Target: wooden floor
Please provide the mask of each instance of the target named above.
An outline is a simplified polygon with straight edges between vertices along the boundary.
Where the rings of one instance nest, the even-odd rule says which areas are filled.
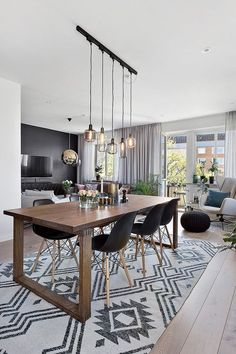
[[[183,306],[154,346],[150,354],[230,354],[236,353],[236,252],[228,250],[218,253],[210,263]],[[203,239],[222,244],[222,230],[218,227],[211,227],[207,232],[199,234],[186,232],[180,228],[180,238],[187,239]],[[25,228],[25,255],[29,256],[38,249],[41,239],[32,233],[31,228]],[[12,241],[0,242],[0,262],[12,261]]]

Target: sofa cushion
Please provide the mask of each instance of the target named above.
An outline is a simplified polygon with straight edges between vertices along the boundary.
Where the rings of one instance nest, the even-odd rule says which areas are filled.
[[[210,206],[219,208],[221,205],[224,199],[230,196],[230,193],[226,192],[222,192],[211,189],[208,190],[208,195],[205,204],[206,206]]]

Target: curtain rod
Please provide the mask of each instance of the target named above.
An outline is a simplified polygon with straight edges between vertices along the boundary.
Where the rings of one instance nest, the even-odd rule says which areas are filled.
[[[78,24],[76,27],[76,30],[86,37],[87,40],[91,43],[95,44],[101,51],[105,52],[113,59],[120,63],[121,66],[127,68],[128,71],[133,74],[137,75],[137,71],[130,66],[114,53],[104,45],[91,35],[81,27]]]

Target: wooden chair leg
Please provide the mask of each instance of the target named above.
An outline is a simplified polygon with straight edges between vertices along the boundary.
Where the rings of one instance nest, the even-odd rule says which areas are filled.
[[[109,275],[110,277],[109,268],[109,261],[108,254],[106,254],[106,292],[107,302],[107,306],[110,307],[110,284]]]
[[[163,250],[162,237],[161,232],[159,227],[158,231],[159,233],[159,237],[160,251],[161,259],[163,259]]]
[[[68,239],[68,241],[71,251],[73,257],[74,257],[78,270],[79,273],[79,263],[74,249],[71,239]]]
[[[57,240],[58,255],[59,262],[60,260],[61,262],[61,247],[60,240]]]
[[[102,271],[105,275],[105,252],[102,252]]]
[[[157,247],[155,243],[155,241],[153,237],[153,234],[151,237],[151,243],[153,247],[154,251],[155,250],[158,260],[160,264],[161,266],[162,264],[162,258],[159,253],[157,249]]]
[[[144,237],[141,237],[141,247],[142,263],[142,271],[144,277],[146,272],[145,265],[145,259],[144,244]]]
[[[172,249],[174,252],[174,248],[173,243],[171,239],[171,237],[169,233],[169,231],[167,227],[167,225],[165,225],[165,227],[166,233],[170,243]]]
[[[55,266],[56,250],[56,241],[53,241],[53,245],[52,256],[52,273],[51,277],[52,281],[52,284],[54,284],[55,278]]]
[[[126,276],[128,280],[129,285],[132,286],[133,286],[133,283],[130,277],[125,261],[122,250],[120,252],[119,250],[120,261],[125,272]]]
[[[137,260],[137,256],[139,247],[138,248],[139,244],[139,235],[136,236],[135,247],[135,260]]]
[[[40,245],[37,255],[32,268],[31,271],[34,272],[37,265],[38,261],[43,249],[44,245],[45,241],[46,242],[44,238],[42,242]]]

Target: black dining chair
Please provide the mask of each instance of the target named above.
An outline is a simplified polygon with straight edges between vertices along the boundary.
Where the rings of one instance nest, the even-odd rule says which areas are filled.
[[[106,282],[107,306],[110,307],[110,282],[109,278],[110,276],[109,265],[109,261],[117,262],[124,270],[130,286],[134,285],[133,284],[128,271],[125,261],[124,257],[123,250],[129,240],[131,233],[132,227],[136,216],[136,212],[130,212],[123,216],[117,221],[109,234],[102,233],[93,237],[92,240],[92,250],[101,252],[99,254],[95,254],[93,262],[97,263],[100,267],[100,263],[102,263],[101,270],[105,276]],[[99,257],[102,252],[102,259]],[[103,269],[105,264],[105,270]],[[119,255],[119,260],[117,259]]]
[[[163,213],[166,206],[166,202],[162,204],[159,204],[153,207],[148,213],[146,217],[142,223],[138,222],[139,223],[134,223],[132,230],[132,234],[136,235],[135,257],[137,260],[137,255],[140,247],[141,248],[142,264],[142,272],[144,277],[146,272],[145,265],[145,243],[153,247],[157,256],[159,263],[162,264],[163,253],[162,252],[162,239],[160,236],[160,255],[159,253],[156,244],[154,240],[154,233],[158,230],[159,234],[161,229],[159,229]]]
[[[70,238],[77,236],[63,231],[59,231],[54,229],[41,226],[37,224],[33,224],[32,227],[35,234],[43,238],[43,240],[40,246],[34,263],[32,268],[32,272],[34,272],[38,262],[40,256],[47,250],[49,250],[52,257],[52,284],[54,284],[55,278],[55,266],[57,257],[60,260],[61,249],[66,249],[66,242],[68,242],[69,248],[67,245],[67,249],[70,249],[71,253],[75,260],[77,266],[79,271],[79,264]],[[37,200],[34,200],[33,205],[35,207],[45,205],[54,204],[53,200],[47,199],[41,199]],[[49,249],[52,245],[52,251]]]
[[[174,250],[173,242],[172,240],[167,226],[171,221],[175,212],[176,206],[176,205],[178,202],[178,200],[177,199],[173,199],[168,202],[167,202],[164,210],[162,216],[160,224],[160,233],[158,233],[159,238],[161,238],[162,242],[161,241],[160,245],[163,246],[163,237],[166,235],[170,243],[172,250]]]

